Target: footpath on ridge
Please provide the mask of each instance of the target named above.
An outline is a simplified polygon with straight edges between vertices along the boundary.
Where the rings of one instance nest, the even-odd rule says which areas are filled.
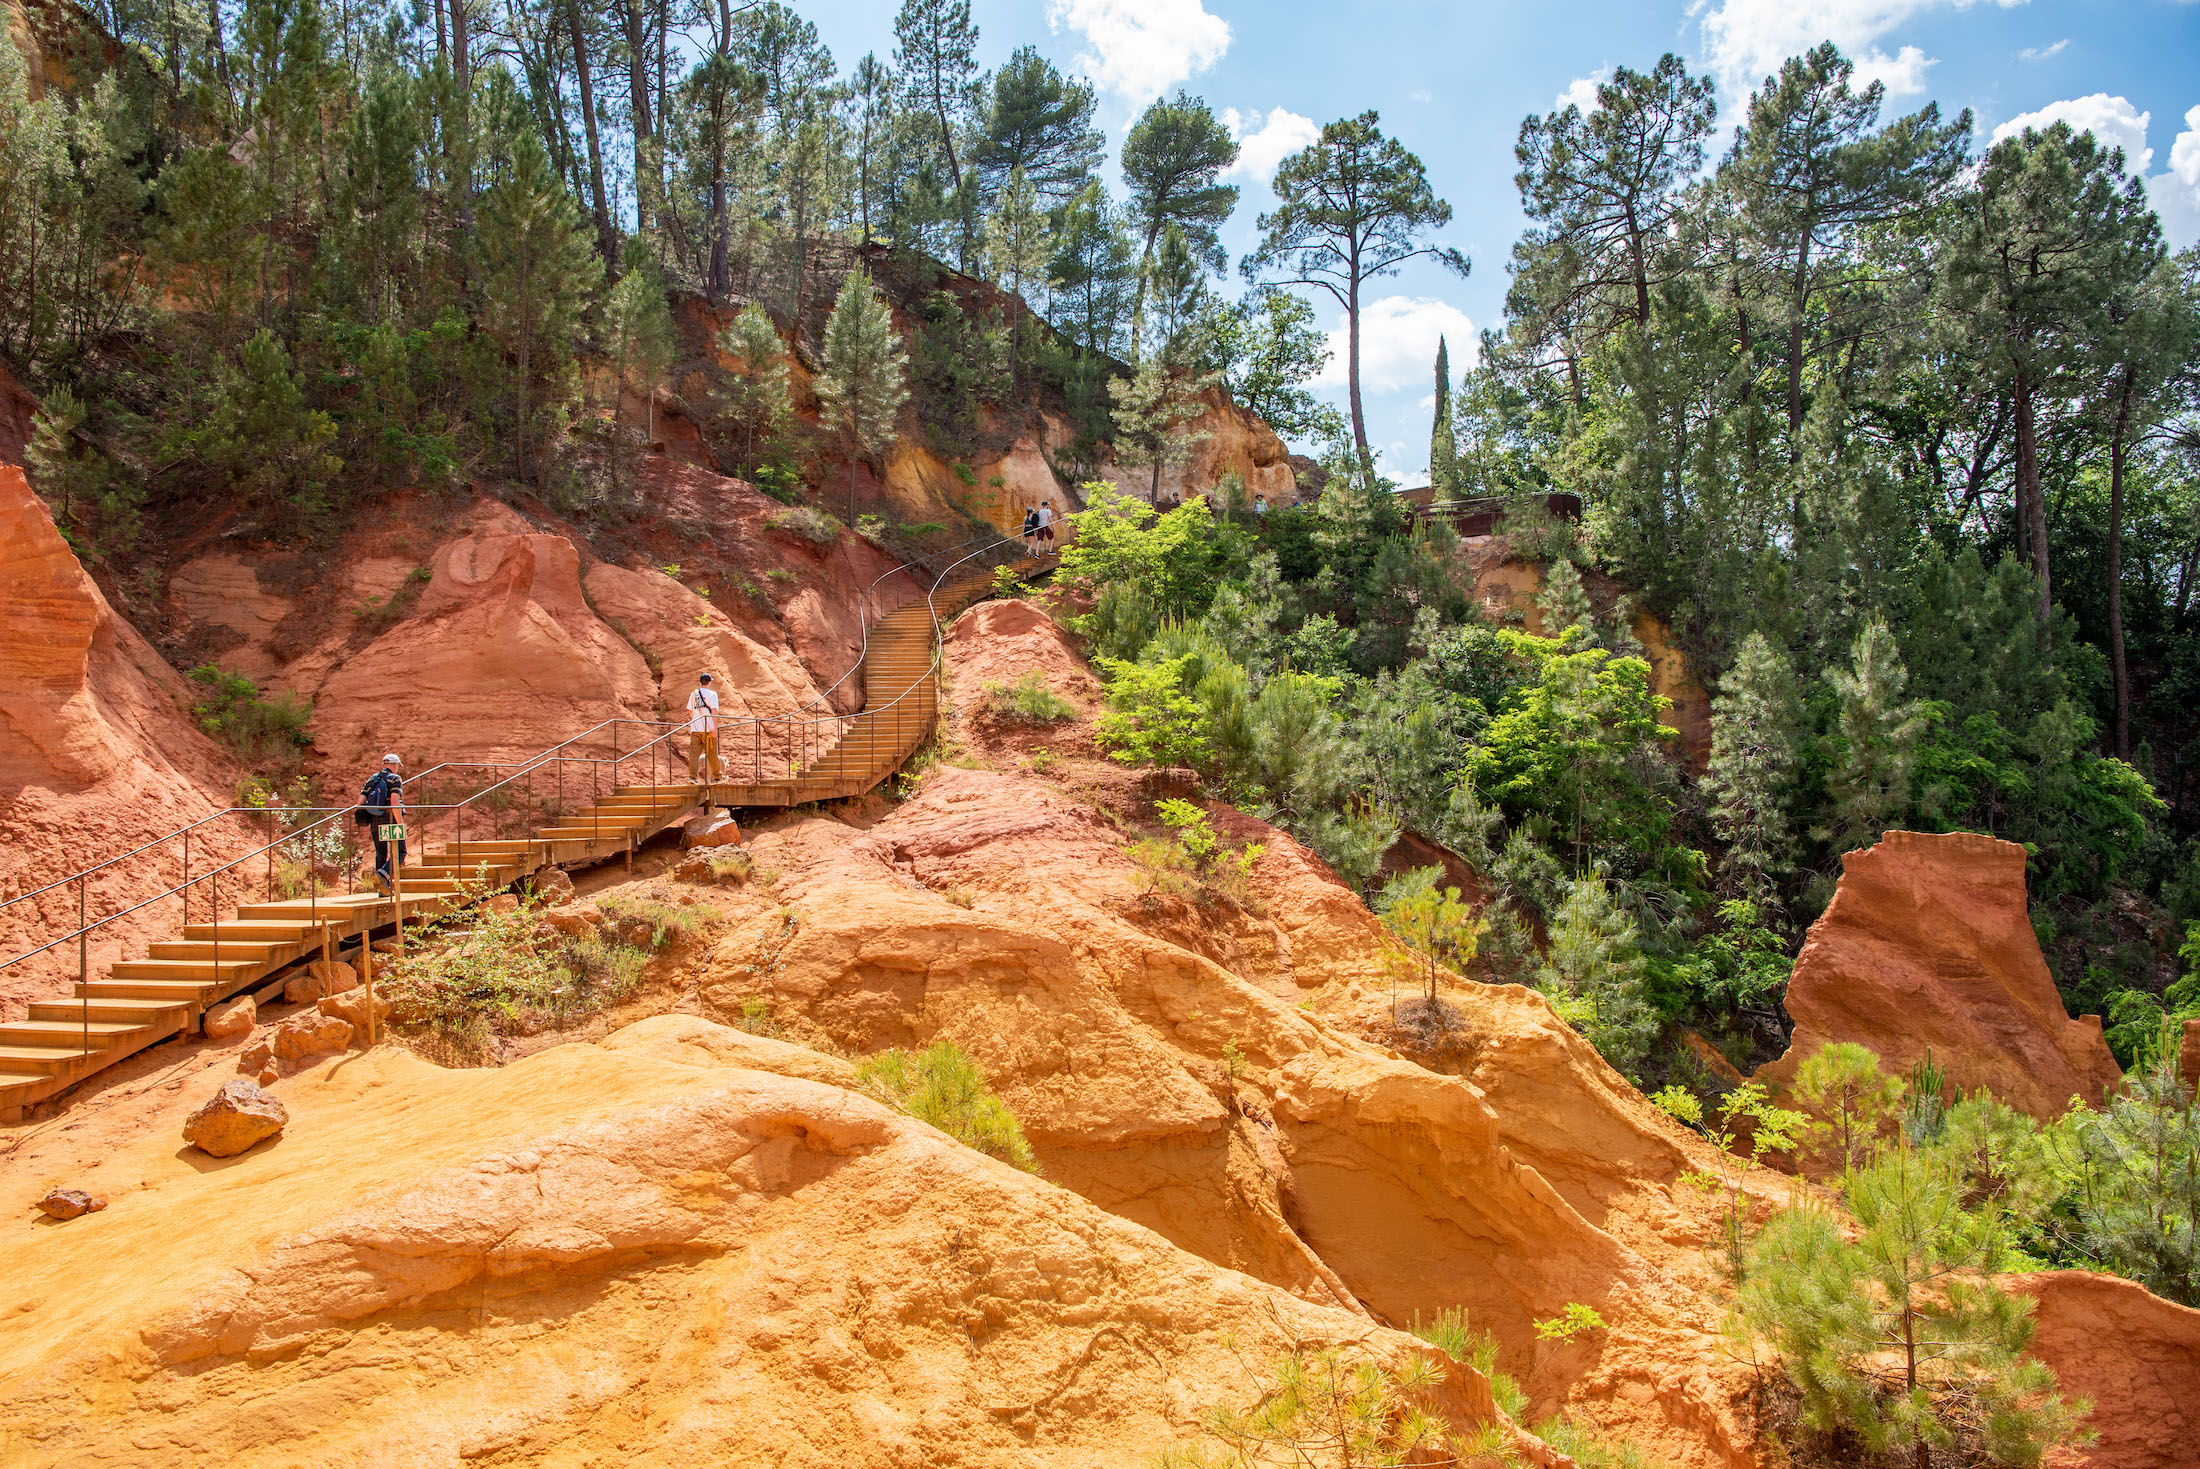
[[[313,892],[304,897],[240,903],[222,917],[222,870],[237,869],[228,890],[249,893],[257,879],[243,865],[302,835],[295,831],[180,887],[148,892],[133,906],[179,900],[184,918],[173,938],[151,943],[143,957],[112,963],[100,978],[82,960],[86,933],[122,914],[86,917],[75,931],[7,962],[43,951],[79,954],[80,972],[69,998],[31,1003],[25,1020],[0,1024],[0,1123],[161,1040],[197,1032],[207,1009],[239,993],[272,991],[298,963],[334,954],[338,944],[433,918],[550,867],[582,867],[625,854],[703,805],[778,808],[863,794],[893,775],[929,736],[939,713],[938,631],[993,586],[994,570],[990,566],[936,583],[930,595],[884,614],[868,631],[860,667],[866,703],[856,714],[723,721],[720,741],[727,779],[704,784],[668,779],[681,761],[679,725],[655,725],[649,741],[609,760],[566,753],[578,740],[555,746],[453,808],[457,837],[407,860],[392,896],[373,891]],[[472,803],[478,826],[491,823],[495,808],[480,798],[539,772],[585,766],[593,788],[608,763],[611,791],[515,839],[464,839],[463,810]],[[207,922],[189,922],[190,908],[202,900],[211,912]],[[648,778],[621,784],[621,771],[646,765]],[[86,877],[77,873],[47,886],[50,892]],[[348,811],[314,823],[325,828],[348,819]]]

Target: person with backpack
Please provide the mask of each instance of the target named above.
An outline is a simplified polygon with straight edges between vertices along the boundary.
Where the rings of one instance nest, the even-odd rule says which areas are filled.
[[[1020,533],[1025,547],[1027,557],[1036,555],[1039,522],[1037,507],[1028,507],[1024,517]]]
[[[403,797],[402,759],[394,752],[385,755],[378,770],[363,785],[355,821],[372,829],[375,855],[374,885],[385,894],[394,892],[394,877],[406,861],[406,842],[401,834],[394,842],[385,839],[385,832],[394,825],[400,832],[406,819]]]
[[[718,728],[719,694],[712,688],[713,676],[706,672],[699,675],[698,686],[691,694],[686,706],[689,714],[688,764],[691,780],[701,784],[706,759],[712,782],[721,784],[726,778],[719,751]]]

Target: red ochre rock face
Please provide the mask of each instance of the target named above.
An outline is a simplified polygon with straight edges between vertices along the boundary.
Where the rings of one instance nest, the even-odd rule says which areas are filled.
[[[2037,941],[2027,910],[2023,847],[1982,835],[1891,831],[1872,847],[1847,854],[1834,901],[1811,928],[1797,961],[1785,1001],[1796,1026],[1788,1053],[1758,1071],[1759,1078],[1784,1086],[1804,1059],[1829,1042],[1856,1042],[1876,1052],[1889,1072],[1904,1072],[1929,1053],[1956,1086],[1989,1091],[2005,1103],[2046,1121],[2062,1114],[2074,1095],[2096,1106],[2121,1077],[2096,1017],[2068,1018]]]

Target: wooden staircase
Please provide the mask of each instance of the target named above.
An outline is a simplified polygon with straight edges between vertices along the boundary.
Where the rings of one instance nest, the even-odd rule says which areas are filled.
[[[812,763],[781,778],[733,783],[624,786],[523,839],[455,842],[410,859],[399,874],[406,922],[431,919],[482,894],[509,886],[543,865],[582,866],[627,852],[701,805],[780,807],[865,793],[895,771],[930,733],[939,708],[933,608],[942,625],[985,594],[994,580],[989,568],[936,589],[929,604],[921,599],[885,615],[870,631],[861,670],[867,705],[860,715],[812,722],[826,734]],[[282,971],[330,946],[397,923],[397,899],[373,891],[243,903],[220,922],[185,923],[174,939],[150,943],[143,958],[113,963],[104,977],[77,982],[69,999],[33,1003],[22,1021],[0,1024],[0,1121],[16,1121],[28,1105],[47,1099],[149,1045],[197,1031],[206,1009],[241,992],[272,989]]]
[[[780,778],[712,783],[710,803],[731,807],[781,807],[864,794],[894,772],[930,735],[940,706],[933,616],[942,628],[992,589],[995,572],[989,567],[938,587],[928,603],[919,599],[883,616],[869,631],[862,666],[865,710],[838,723],[838,731],[809,764]],[[731,768],[761,765],[733,739],[723,753]]]

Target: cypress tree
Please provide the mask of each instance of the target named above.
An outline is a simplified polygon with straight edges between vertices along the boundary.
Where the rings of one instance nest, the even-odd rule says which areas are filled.
[[[1440,335],[1435,367],[1435,397],[1430,457],[1431,486],[1438,499],[1453,491],[1456,478],[1456,449],[1451,410],[1451,390],[1447,341]]]

